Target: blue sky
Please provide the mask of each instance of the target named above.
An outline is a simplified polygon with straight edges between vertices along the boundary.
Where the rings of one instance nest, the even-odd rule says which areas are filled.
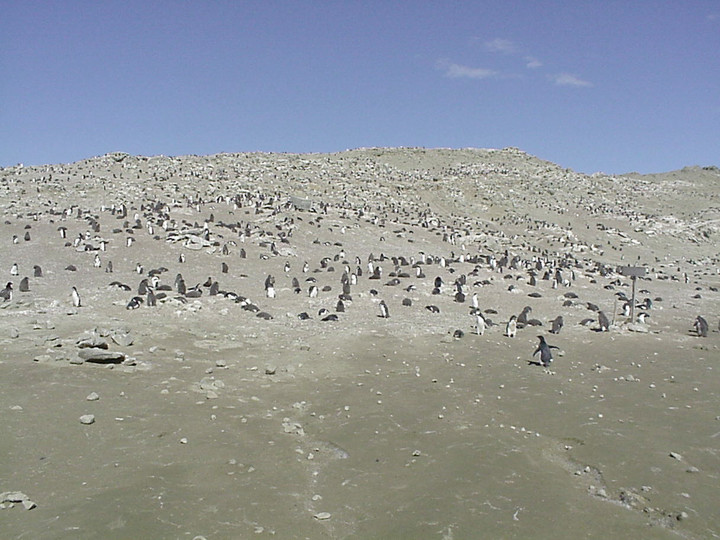
[[[720,165],[720,1],[618,1],[344,1],[66,1],[0,0],[0,166],[70,162],[117,150],[149,156],[261,151],[286,152],[330,152],[359,147],[394,146],[503,148],[509,145],[583,173],[662,172],[690,165]]]

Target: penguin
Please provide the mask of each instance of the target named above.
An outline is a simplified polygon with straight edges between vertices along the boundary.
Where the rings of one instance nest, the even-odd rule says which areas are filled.
[[[479,306],[478,294],[475,291],[472,296],[471,298],[472,306],[475,309],[473,310],[478,310]]]
[[[266,292],[266,296],[269,298],[275,298],[275,291],[274,287],[275,281],[274,277],[272,275],[268,275],[266,278],[264,285]]]
[[[700,337],[707,337],[709,328],[707,321],[701,316],[697,316],[697,317],[694,323],[694,328],[699,338]]]
[[[149,287],[148,280],[146,279],[142,279],[138,287],[138,295],[144,295],[148,293]]]
[[[433,305],[428,305],[424,307],[426,309],[432,313],[437,314],[441,313],[440,312],[440,310],[437,306]]]
[[[29,279],[28,277],[24,277],[21,281],[19,287],[19,291],[22,292],[29,292]]]
[[[43,275],[41,267],[39,265],[36,265],[33,267],[34,277],[37,278],[43,277]]]
[[[610,323],[607,317],[604,313],[603,311],[599,310],[598,315],[599,331],[604,332],[609,330]]]
[[[139,274],[143,274],[144,273],[144,269],[142,265],[139,262],[138,264],[137,262],[135,271]]]
[[[482,314],[478,311],[476,313],[476,331],[477,335],[483,335],[486,329],[486,322]]]
[[[379,303],[380,311],[380,317],[383,318],[389,318],[389,310],[384,300],[381,300],[380,305]]]
[[[184,263],[186,259],[184,253],[180,253],[179,257],[178,258],[178,262],[180,263]]]
[[[214,296],[218,294],[219,292],[219,281],[215,281],[211,284],[209,292],[209,296]]]
[[[113,265],[112,261],[108,261],[105,270],[106,273],[113,273]]]
[[[514,315],[512,315],[506,325],[506,329],[505,334],[508,337],[512,338],[516,337],[517,327],[517,317]]]
[[[516,321],[517,325],[521,328],[527,325],[528,323],[528,314],[532,312],[532,308],[530,306],[526,306],[518,316],[517,315]]]
[[[81,299],[76,287],[72,286],[72,293],[71,291],[73,306],[77,308],[81,307]]]
[[[147,292],[147,306],[150,307],[155,307],[156,305],[157,299],[155,295],[151,289],[150,288]]]
[[[649,316],[647,313],[643,312],[642,312],[638,314],[637,318],[636,318],[638,323],[645,324],[646,324],[646,320]]]
[[[126,242],[126,247],[131,247],[134,241],[134,238],[132,237],[127,237]]]
[[[10,301],[12,300],[13,288],[13,283],[8,281],[5,287],[1,292],[0,290],[0,298],[2,298],[4,303],[5,302]]]
[[[188,298],[198,298],[202,296],[202,290],[197,286],[196,286],[191,289],[186,291],[184,295]]]
[[[316,298],[318,294],[318,290],[317,286],[313,285],[311,285],[309,289],[308,294],[309,298]]]
[[[537,348],[532,355],[534,357],[539,351],[541,364],[546,368],[551,364],[553,360],[552,356],[551,349],[559,349],[559,347],[547,344],[543,336],[537,336],[540,340],[539,344]]]
[[[344,303],[342,299],[339,299],[336,306],[336,312],[343,313],[345,312],[345,307]]]
[[[127,311],[128,310],[133,310],[139,308],[141,303],[144,302],[142,298],[138,296],[134,296],[129,302],[126,306]]]
[[[10,274],[13,276],[17,276],[19,275],[19,271],[18,264],[16,263],[14,263],[11,268],[10,270]]]
[[[229,268],[226,262],[222,262],[221,265],[221,273],[228,273]]]
[[[555,318],[552,322],[552,327],[550,331],[551,333],[555,334],[559,334],[560,331],[564,324],[564,322],[563,318],[560,314],[559,316]]]

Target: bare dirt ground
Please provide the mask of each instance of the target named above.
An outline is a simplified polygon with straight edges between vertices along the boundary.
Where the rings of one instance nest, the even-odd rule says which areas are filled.
[[[0,270],[14,295],[0,305],[1,537],[34,539],[77,538],[714,538],[719,536],[720,457],[719,294],[720,171],[710,166],[648,176],[583,176],[515,150],[364,149],[329,155],[250,154],[145,158],[116,153],[72,164],[1,169]],[[636,281],[638,323],[622,313],[633,284],[617,268],[642,265],[647,274]],[[548,370],[532,356],[541,335],[558,348]],[[505,323],[527,305],[533,322],[507,338]],[[489,327],[479,336],[471,298],[474,293]],[[699,337],[692,326],[699,314],[709,322],[708,337]],[[598,308],[610,319],[608,332],[599,332]],[[140,288],[144,278],[157,298],[155,307]],[[275,298],[266,296],[266,276],[274,277]],[[559,314],[565,321],[558,335],[548,332]],[[187,294],[178,293],[176,275],[182,274]],[[81,306],[73,306],[71,287],[79,291]],[[390,318],[380,318],[380,301],[388,306]],[[370,265],[383,269],[373,280]]]

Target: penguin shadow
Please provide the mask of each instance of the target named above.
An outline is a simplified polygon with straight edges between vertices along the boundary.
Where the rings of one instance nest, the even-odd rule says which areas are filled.
[[[532,360],[528,360],[528,365],[543,367],[543,365],[540,361]]]

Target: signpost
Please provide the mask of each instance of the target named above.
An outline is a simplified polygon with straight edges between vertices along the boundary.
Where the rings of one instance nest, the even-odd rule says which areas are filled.
[[[635,289],[636,281],[637,277],[641,277],[645,276],[646,272],[646,267],[640,267],[622,266],[618,268],[618,272],[622,275],[627,277],[631,277],[632,281],[632,289],[631,312],[630,311],[631,322],[635,321],[634,315],[635,305]]]

